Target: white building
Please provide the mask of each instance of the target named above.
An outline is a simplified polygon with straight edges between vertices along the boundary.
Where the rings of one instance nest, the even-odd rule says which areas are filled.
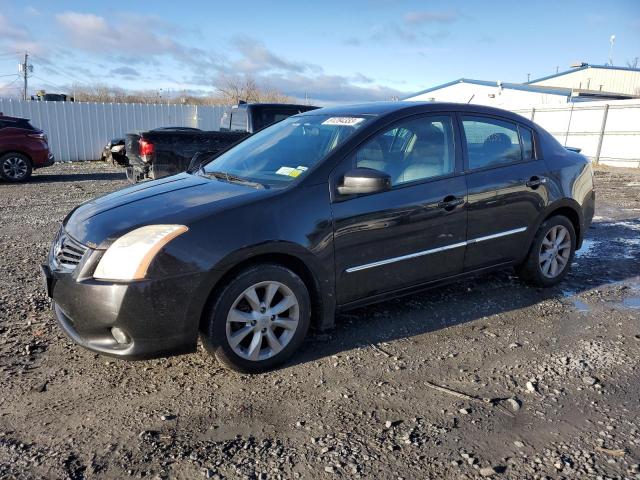
[[[490,105],[509,109],[537,105],[565,104],[571,102],[605,100],[620,100],[640,97],[640,69],[600,66],[593,66],[586,64],[582,64],[570,70],[522,84],[497,81],[487,81],[463,78],[418,92],[404,99],[410,101],[439,101]]]
[[[416,93],[404,99],[410,101],[432,101],[483,104],[512,111],[531,119],[551,133],[562,145],[582,148],[582,153],[596,161],[608,165],[640,168],[640,69],[580,64],[568,71],[534,80],[526,84],[476,80],[463,78]]]
[[[609,66],[590,65],[585,63],[582,63],[569,70],[530,81],[527,85],[532,85],[546,87],[556,87],[569,88],[573,90],[577,90],[607,92],[611,92],[633,96],[640,96],[640,69]]]
[[[556,89],[495,81],[485,81],[462,78],[457,80],[422,91],[405,98],[408,101],[433,101],[480,104],[501,107],[515,107],[539,104],[563,104],[568,102],[571,93],[571,89]]]

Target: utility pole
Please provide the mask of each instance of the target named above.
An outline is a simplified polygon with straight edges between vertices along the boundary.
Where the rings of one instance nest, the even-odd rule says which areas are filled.
[[[527,74],[527,83],[531,82],[530,81],[530,75],[532,74],[528,73]]]
[[[23,100],[27,101],[28,97],[28,79],[29,73],[33,73],[33,65],[28,63],[28,52],[25,51],[24,59],[24,63],[19,64],[18,69],[21,74],[22,74],[24,83]]]

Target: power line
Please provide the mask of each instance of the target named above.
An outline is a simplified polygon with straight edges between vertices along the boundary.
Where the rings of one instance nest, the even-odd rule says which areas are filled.
[[[80,83],[90,83],[79,79],[79,78],[74,75],[71,74],[64,71],[57,67],[52,66],[49,61],[37,55],[31,54],[32,57],[39,59],[44,62],[45,62],[45,68],[47,68],[60,75],[62,75],[66,76],[71,79]]]
[[[48,80],[47,80],[35,75],[31,75],[32,77],[42,81],[45,85],[48,85],[53,86],[60,89],[64,89],[60,85],[53,83]]]
[[[19,77],[16,73],[16,78],[12,81],[5,85],[1,87],[0,88],[1,89],[3,90],[8,88],[14,83],[18,80],[20,79],[20,75]],[[19,87],[15,87],[13,88],[17,88]]]

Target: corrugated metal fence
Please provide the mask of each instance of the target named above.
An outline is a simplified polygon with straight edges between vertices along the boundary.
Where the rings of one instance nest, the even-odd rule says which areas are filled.
[[[45,102],[14,100],[0,98],[0,111],[6,115],[31,119],[32,124],[47,133],[51,148],[57,160],[64,161],[89,160],[99,159],[103,147],[110,139],[123,136],[129,132],[169,126],[195,127],[205,130],[217,130],[225,107],[221,106],[198,106],[190,105],[97,103],[63,102]]]
[[[99,159],[104,144],[112,138],[122,136],[128,132],[168,126],[181,126],[196,127],[205,130],[217,130],[225,106],[206,106],[151,104],[116,104],[18,101],[0,98],[0,111],[7,115],[30,118],[33,124],[47,132],[56,159],[64,161]],[[553,134],[563,145],[581,148],[583,153],[600,163],[616,166],[640,167],[640,101],[632,100],[574,103],[558,105],[543,105],[511,109],[515,112],[532,119]]]
[[[583,153],[597,163],[615,166],[640,168],[640,100],[622,100],[618,101],[573,103],[560,105],[546,105],[534,106],[526,109],[518,108],[511,111],[531,119],[551,133],[562,145],[581,148]]]

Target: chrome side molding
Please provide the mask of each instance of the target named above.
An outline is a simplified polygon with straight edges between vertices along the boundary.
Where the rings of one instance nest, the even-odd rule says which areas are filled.
[[[427,250],[374,262],[367,264],[351,267],[346,269],[346,273],[353,273],[359,271],[377,267],[397,262],[411,259],[444,251],[457,248],[463,247],[467,245],[481,242],[519,233],[526,231],[528,227],[522,227],[501,232],[490,235],[476,238],[462,242]]]

